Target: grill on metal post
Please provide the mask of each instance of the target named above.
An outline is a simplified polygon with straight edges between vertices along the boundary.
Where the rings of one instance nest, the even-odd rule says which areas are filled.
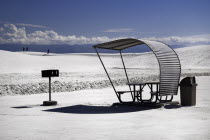
[[[51,77],[59,77],[59,70],[42,70],[42,77],[46,77],[49,78],[49,101],[43,101],[43,105],[45,106],[56,105],[57,103],[57,101],[52,101],[51,98]]]

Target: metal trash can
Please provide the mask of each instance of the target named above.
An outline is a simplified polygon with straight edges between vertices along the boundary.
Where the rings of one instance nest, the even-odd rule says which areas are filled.
[[[180,85],[180,89],[181,103],[182,106],[192,106],[196,105],[196,86],[197,86],[196,82],[195,77],[186,77],[183,79],[182,80],[179,85]]]

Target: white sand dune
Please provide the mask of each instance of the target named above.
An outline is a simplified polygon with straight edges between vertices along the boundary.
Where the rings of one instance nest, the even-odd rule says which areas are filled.
[[[59,92],[72,91],[84,89],[97,88],[102,88],[110,86],[110,84],[101,64],[96,54],[48,54],[37,52],[16,52],[0,51],[0,95],[17,94],[32,94],[43,93],[47,92],[48,80],[45,78],[41,78],[41,70],[48,69],[59,69],[60,73],[60,77],[56,78],[53,78],[53,92]],[[182,66],[182,76],[191,76],[210,75],[210,45],[204,45],[200,46],[196,46],[176,49],[176,51],[179,55]],[[157,81],[158,79],[159,70],[158,63],[153,53],[143,53],[131,54],[123,54],[128,74],[130,79],[136,81]],[[126,79],[119,54],[101,54],[101,56],[113,81],[114,81],[115,85],[122,85],[126,83]]]
[[[201,69],[210,69],[210,45],[204,45],[200,46],[196,46],[188,47],[177,49],[176,50],[180,58],[181,63],[183,68],[187,68],[196,69],[194,68]]]
[[[62,139],[72,139],[79,140],[84,139],[88,140],[103,139],[117,139],[121,140],[134,139],[143,139],[147,140],[154,139],[172,139],[176,140],[205,139],[210,139],[210,110],[209,89],[210,77],[205,75],[210,75],[210,46],[208,45],[189,47],[176,49],[181,61],[182,67],[182,76],[192,75],[193,76],[197,75],[196,80],[198,84],[197,91],[197,105],[192,107],[182,107],[178,104],[166,105],[160,108],[133,106],[121,106],[115,107],[111,105],[115,102],[118,102],[113,90],[110,85],[98,58],[95,54],[53,54],[47,55],[43,53],[31,52],[24,53],[20,52],[14,52],[0,51],[0,94],[8,96],[0,96],[0,140],[23,139],[49,139],[53,140]],[[158,66],[157,61],[152,53],[144,53],[140,54],[124,54],[129,76],[140,78],[136,80],[151,81],[158,80]],[[102,58],[107,66],[115,85],[122,85],[126,82],[122,65],[119,54],[102,54]],[[59,105],[50,107],[40,106],[43,100],[48,100],[48,79],[41,77],[41,69],[60,69],[60,77],[52,79],[52,90],[57,93],[52,93],[52,99],[58,101]],[[10,96],[17,94],[33,94],[35,95]],[[179,94],[173,100],[180,102]],[[127,88],[124,86],[117,86],[121,89]],[[149,92],[147,87],[143,93]]]
[[[12,52],[4,51],[0,50],[0,57],[1,55],[0,64],[1,68],[0,73],[39,73],[43,69],[54,69],[54,68],[58,69],[62,72],[85,72],[90,71],[92,72],[96,70],[101,69],[101,65],[99,60],[96,54],[54,54],[46,55],[45,53],[33,52],[21,53],[23,52]],[[192,68],[206,69],[210,69],[210,45],[204,45],[200,46],[187,47],[176,49],[181,61],[182,67],[184,69]],[[126,67],[130,68],[134,67],[141,68],[158,68],[157,61],[155,57],[152,53],[143,53],[139,54],[124,54],[125,59],[126,63]],[[110,67],[122,67],[121,61],[119,55],[120,54],[102,54],[102,57],[105,63]]]
[[[0,61],[1,68],[0,73],[39,73],[44,69],[58,69],[63,72],[73,72],[86,71],[95,69],[95,67],[94,63],[98,61],[94,57],[82,55],[81,54],[75,55],[74,54],[64,55],[51,54],[49,55],[42,53],[31,52],[27,53],[16,52],[0,51],[1,60]],[[83,69],[86,68],[85,70]]]

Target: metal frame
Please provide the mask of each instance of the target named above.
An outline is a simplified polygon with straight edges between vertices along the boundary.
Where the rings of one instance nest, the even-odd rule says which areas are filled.
[[[181,73],[181,66],[179,58],[177,54],[170,46],[166,44],[161,42],[144,40],[139,40],[131,38],[126,38],[128,39],[122,39],[100,44],[93,46],[99,58],[113,88],[120,102],[122,102],[120,98],[121,98],[121,94],[123,94],[123,92],[117,92],[112,81],[100,56],[98,50],[97,52],[97,48],[114,50],[118,50],[120,53],[120,55],[125,73],[127,81],[129,84],[129,80],[124,61],[121,50],[134,46],[144,44],[148,46],[152,51],[155,55],[158,61],[160,72],[159,78],[160,78],[159,92],[157,92],[157,100],[161,102],[164,101],[170,101],[173,99],[173,95],[177,95],[179,82]],[[134,103],[135,101],[135,94],[131,89],[130,84],[129,87],[130,91],[124,91],[126,92],[130,92]],[[168,100],[167,98],[170,94],[172,98]],[[162,96],[166,96],[165,100],[162,99]],[[152,94],[151,97],[152,99]]]
[[[110,77],[108,73],[102,60],[96,48],[95,49],[95,50],[97,54],[104,69],[111,84],[115,92],[118,99],[119,101],[120,99],[119,95],[118,95],[116,90]]]
[[[120,49],[120,54],[122,62],[124,69],[127,81],[129,83],[129,79],[128,76],[124,62],[123,57]],[[131,89],[130,84],[129,87],[133,101],[135,100],[135,96],[134,98],[135,94],[134,96],[135,93],[132,94],[132,93]]]

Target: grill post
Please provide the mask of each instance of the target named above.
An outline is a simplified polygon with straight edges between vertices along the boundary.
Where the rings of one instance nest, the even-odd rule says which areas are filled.
[[[45,106],[56,105],[57,103],[57,101],[52,101],[51,96],[51,77],[59,77],[59,70],[42,70],[42,77],[48,77],[49,79],[49,101],[43,101],[43,105]]]

